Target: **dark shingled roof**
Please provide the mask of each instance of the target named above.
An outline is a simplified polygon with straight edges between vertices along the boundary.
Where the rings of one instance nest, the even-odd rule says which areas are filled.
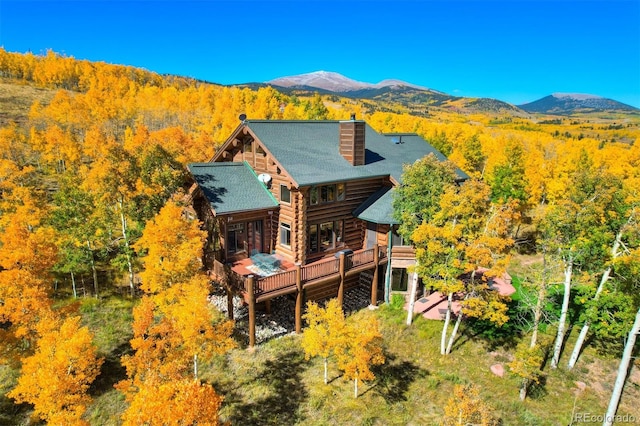
[[[193,163],[188,165],[189,170],[216,214],[228,214],[240,211],[260,210],[274,208],[279,205],[277,201],[266,187],[258,179],[255,173],[246,162],[219,162],[217,163]]]
[[[393,218],[393,189],[389,187],[384,187],[372,195],[361,205],[353,212],[353,216],[366,221],[379,224],[399,224],[400,222]]]
[[[410,164],[431,153],[441,160],[446,160],[445,156],[438,151],[418,135],[409,134],[394,137],[402,143],[392,143],[393,135],[384,135],[377,132],[365,123],[365,164],[361,166],[353,166],[339,154],[339,121],[285,121],[249,120],[244,122],[299,186],[304,186],[356,179],[390,175],[400,183],[404,164]],[[465,173],[457,169],[458,175],[463,179],[469,178]]]

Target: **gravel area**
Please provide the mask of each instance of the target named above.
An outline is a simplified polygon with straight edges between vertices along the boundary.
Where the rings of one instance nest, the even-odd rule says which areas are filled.
[[[295,299],[293,295],[278,296],[271,300],[271,315],[258,309],[256,313],[256,344],[261,344],[273,338],[295,333]],[[358,286],[345,291],[343,308],[346,315],[370,306],[370,289],[362,286]],[[248,307],[239,296],[234,296],[233,305],[235,324],[235,334],[244,344],[248,346]],[[226,316],[228,312],[226,293],[220,288],[209,296],[209,301]]]

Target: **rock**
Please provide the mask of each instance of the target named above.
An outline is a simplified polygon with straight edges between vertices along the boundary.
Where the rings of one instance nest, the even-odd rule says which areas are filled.
[[[263,343],[271,339],[290,334],[295,332],[295,300],[289,296],[279,296],[271,300],[271,314],[256,313],[256,344]],[[346,315],[368,307],[370,302],[370,290],[360,286],[345,291],[343,305],[343,310]],[[248,306],[245,305],[240,297],[235,296],[233,300],[233,307],[235,323],[235,331],[248,343]],[[222,287],[209,296],[209,302],[226,316],[228,312],[226,294]],[[323,301],[319,301],[321,305]]]
[[[504,368],[502,364],[495,364],[490,367],[490,368],[493,374],[497,375],[495,376],[503,377],[504,375]]]
[[[574,382],[576,386],[579,391],[583,391],[585,390],[587,386],[585,382],[577,381]]]

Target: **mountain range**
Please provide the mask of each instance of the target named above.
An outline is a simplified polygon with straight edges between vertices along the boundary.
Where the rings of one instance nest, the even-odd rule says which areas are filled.
[[[335,72],[318,71],[309,73],[278,78],[262,83],[247,84],[244,86],[272,86],[285,93],[296,93],[315,92],[353,98],[402,103],[412,109],[428,107],[438,107],[475,112],[509,113],[513,115],[546,114],[568,115],[576,113],[590,113],[611,112],[638,113],[640,109],[614,100],[594,95],[565,93],[555,93],[532,102],[516,106],[500,100],[488,98],[466,98],[450,95],[440,91],[394,79],[384,80],[376,84],[362,82],[353,80]]]

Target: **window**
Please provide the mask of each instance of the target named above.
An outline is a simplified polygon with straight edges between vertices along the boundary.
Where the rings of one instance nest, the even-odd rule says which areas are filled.
[[[280,185],[280,198],[281,202],[289,204],[291,203],[291,193],[289,189],[288,189],[286,185]]]
[[[309,201],[310,205],[314,205],[334,202],[344,200],[345,196],[345,183],[335,184],[323,185],[311,187]]]
[[[326,251],[334,247],[334,241],[333,222],[328,222],[320,224],[320,245],[322,251]]]
[[[409,275],[406,270],[407,269],[401,268],[392,269],[391,280],[391,291],[397,291],[406,292],[408,289],[408,279]]]
[[[230,224],[227,229],[227,253],[232,254],[246,250],[245,249],[245,239],[246,241],[245,228],[244,223]]]
[[[290,247],[291,245],[291,225],[288,223],[282,223],[284,222],[280,223],[280,245]]]
[[[404,238],[400,235],[399,234],[395,228],[392,233],[392,245],[395,246],[402,246],[409,245],[405,243]]]
[[[313,253],[318,252],[318,225],[311,225],[309,228],[309,236],[308,249],[310,253]]]
[[[247,153],[253,152],[253,145],[252,140],[248,140],[244,142],[244,152]]]
[[[335,201],[335,185],[325,185],[320,187],[320,202],[323,203],[331,202]]]
[[[337,200],[339,201],[343,201],[345,198],[345,184],[343,183],[338,183],[337,186]]]
[[[309,225],[308,242],[308,253],[319,253],[331,250],[335,248],[343,245],[343,229],[344,225],[343,221],[331,221],[318,224]]]

